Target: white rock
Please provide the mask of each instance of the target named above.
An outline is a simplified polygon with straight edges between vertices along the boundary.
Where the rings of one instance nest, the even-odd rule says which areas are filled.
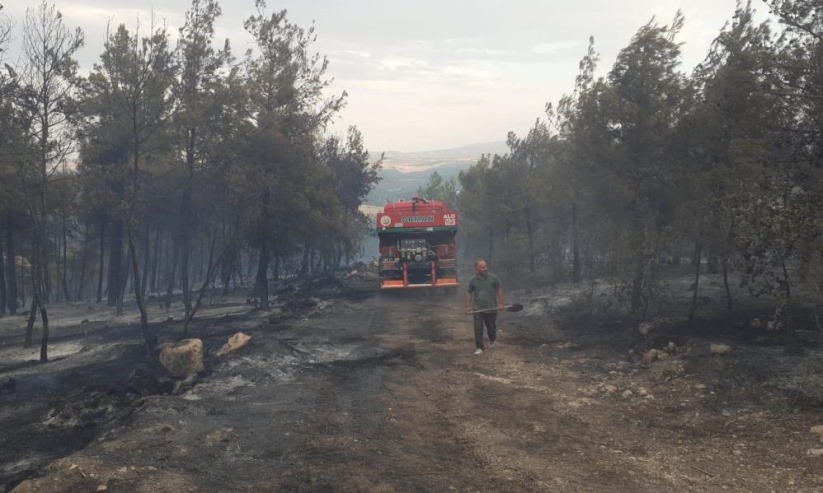
[[[732,347],[726,344],[714,343],[710,343],[710,350],[712,355],[725,355],[729,353],[732,349]]]
[[[807,456],[810,457],[817,457],[815,458],[823,457],[823,449],[808,449],[807,452]]]
[[[819,436],[820,440],[823,441],[823,425],[817,425],[812,427],[811,426],[810,432]]]
[[[229,338],[226,344],[217,352],[217,356],[221,357],[231,352],[233,352],[249,344],[252,337],[242,332],[238,332]]]
[[[634,395],[632,391],[628,389],[622,393],[622,397],[625,398],[629,398],[633,396]]]

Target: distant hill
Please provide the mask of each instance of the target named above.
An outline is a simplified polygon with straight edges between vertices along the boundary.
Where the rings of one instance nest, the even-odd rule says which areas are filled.
[[[502,154],[507,153],[508,149],[504,142],[488,142],[469,145],[448,149],[414,152],[405,152],[389,151],[385,153],[386,158],[385,163],[387,167],[402,166],[414,166],[415,164],[421,166],[430,166],[437,163],[443,163],[456,160],[460,161],[470,158],[476,159],[483,154]]]
[[[504,143],[481,143],[450,149],[416,152],[386,152],[383,167],[378,174],[382,179],[366,199],[368,204],[381,206],[388,201],[403,198],[410,198],[420,187],[425,185],[432,173],[436,171],[447,180],[453,177],[457,177],[460,171],[464,170],[476,163],[482,154],[504,154],[509,150]]]

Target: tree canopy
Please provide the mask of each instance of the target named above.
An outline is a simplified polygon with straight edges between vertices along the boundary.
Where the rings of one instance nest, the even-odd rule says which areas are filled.
[[[708,269],[723,274],[730,309],[735,295],[728,277],[735,275],[744,293],[772,296],[779,307],[790,302],[792,286],[805,285],[821,294],[821,240],[823,229],[821,177],[821,94],[819,1],[768,1],[776,22],[756,22],[751,2],[739,4],[727,25],[719,32],[703,62],[687,75],[681,64],[681,33],[686,20],[679,11],[667,25],[655,19],[641,26],[604,75],[596,76],[599,57],[592,38],[571,93],[546,107],[546,118],[537,121],[525,137],[508,134],[509,154],[484,157],[460,175],[459,203],[473,253],[496,257],[499,268],[526,272],[546,266],[554,282],[608,277],[629,313],[642,320],[665,312],[660,265],[690,260],[696,273],[691,317],[695,312],[701,263],[707,259]]]
[[[97,298],[123,310],[124,298],[136,301],[147,349],[153,350],[154,336],[146,320],[146,299],[160,297],[167,308],[175,291],[181,290],[188,323],[199,305],[193,289],[222,284],[223,290],[243,284],[256,271],[256,296],[267,303],[269,279],[280,275],[329,271],[356,257],[367,221],[358,208],[378,179],[379,160],[371,160],[363,135],[353,126],[344,136],[328,133],[329,124],[346,102],[346,93],[330,94],[326,57],[314,51],[315,29],[290,22],[286,11],[269,12],[264,1],[258,0],[243,26],[256,42],[239,60],[232,53],[230,40],[216,40],[215,23],[223,11],[216,0],[193,0],[175,44],[166,24],[153,16],[148,25],[108,25],[104,49],[88,75],[81,74],[75,57],[84,40],[82,30],[68,27],[57,6],[44,2],[28,9],[22,24],[23,56],[0,75],[0,190],[0,249],[7,260],[0,269],[0,299],[3,313],[13,313],[32,295],[29,335],[38,309],[45,329],[49,302]],[[13,20],[0,16],[0,54],[4,54],[13,32]],[[47,360],[47,333],[44,329],[41,359]]]

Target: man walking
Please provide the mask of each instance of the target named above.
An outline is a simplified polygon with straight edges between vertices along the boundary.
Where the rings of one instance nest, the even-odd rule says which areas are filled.
[[[484,325],[487,331],[490,342],[489,347],[494,347],[496,336],[496,319],[498,311],[504,309],[504,297],[502,287],[498,277],[494,274],[489,272],[486,261],[481,258],[475,262],[476,275],[469,282],[466,297],[466,313],[473,313],[473,317],[476,349],[473,355],[481,355],[484,351]]]

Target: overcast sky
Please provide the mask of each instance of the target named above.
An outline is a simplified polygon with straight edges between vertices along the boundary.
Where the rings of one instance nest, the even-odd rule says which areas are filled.
[[[713,38],[734,12],[735,0],[588,0],[566,1],[544,0],[290,0],[268,3],[270,10],[288,9],[289,20],[306,27],[314,21],[318,36],[315,50],[329,57],[334,92],[348,91],[348,104],[336,121],[337,130],[356,124],[364,134],[367,146],[374,154],[383,151],[418,151],[448,148],[482,142],[504,140],[509,129],[523,135],[543,111],[544,105],[571,91],[580,58],[585,55],[589,36],[593,36],[601,57],[598,73],[605,74],[638,28],[654,17],[666,25],[680,8],[687,19],[680,41],[684,42],[683,70],[689,71],[703,58]],[[133,27],[139,18],[145,27],[151,11],[164,20],[175,35],[191,0],[57,0],[56,4],[68,26],[83,28],[87,43],[79,58],[85,73],[101,54],[107,20]],[[252,0],[222,2],[224,12],[218,23],[218,38],[230,38],[237,56],[250,46],[241,22],[254,12]],[[19,29],[26,8],[37,3],[31,0],[0,0]]]

